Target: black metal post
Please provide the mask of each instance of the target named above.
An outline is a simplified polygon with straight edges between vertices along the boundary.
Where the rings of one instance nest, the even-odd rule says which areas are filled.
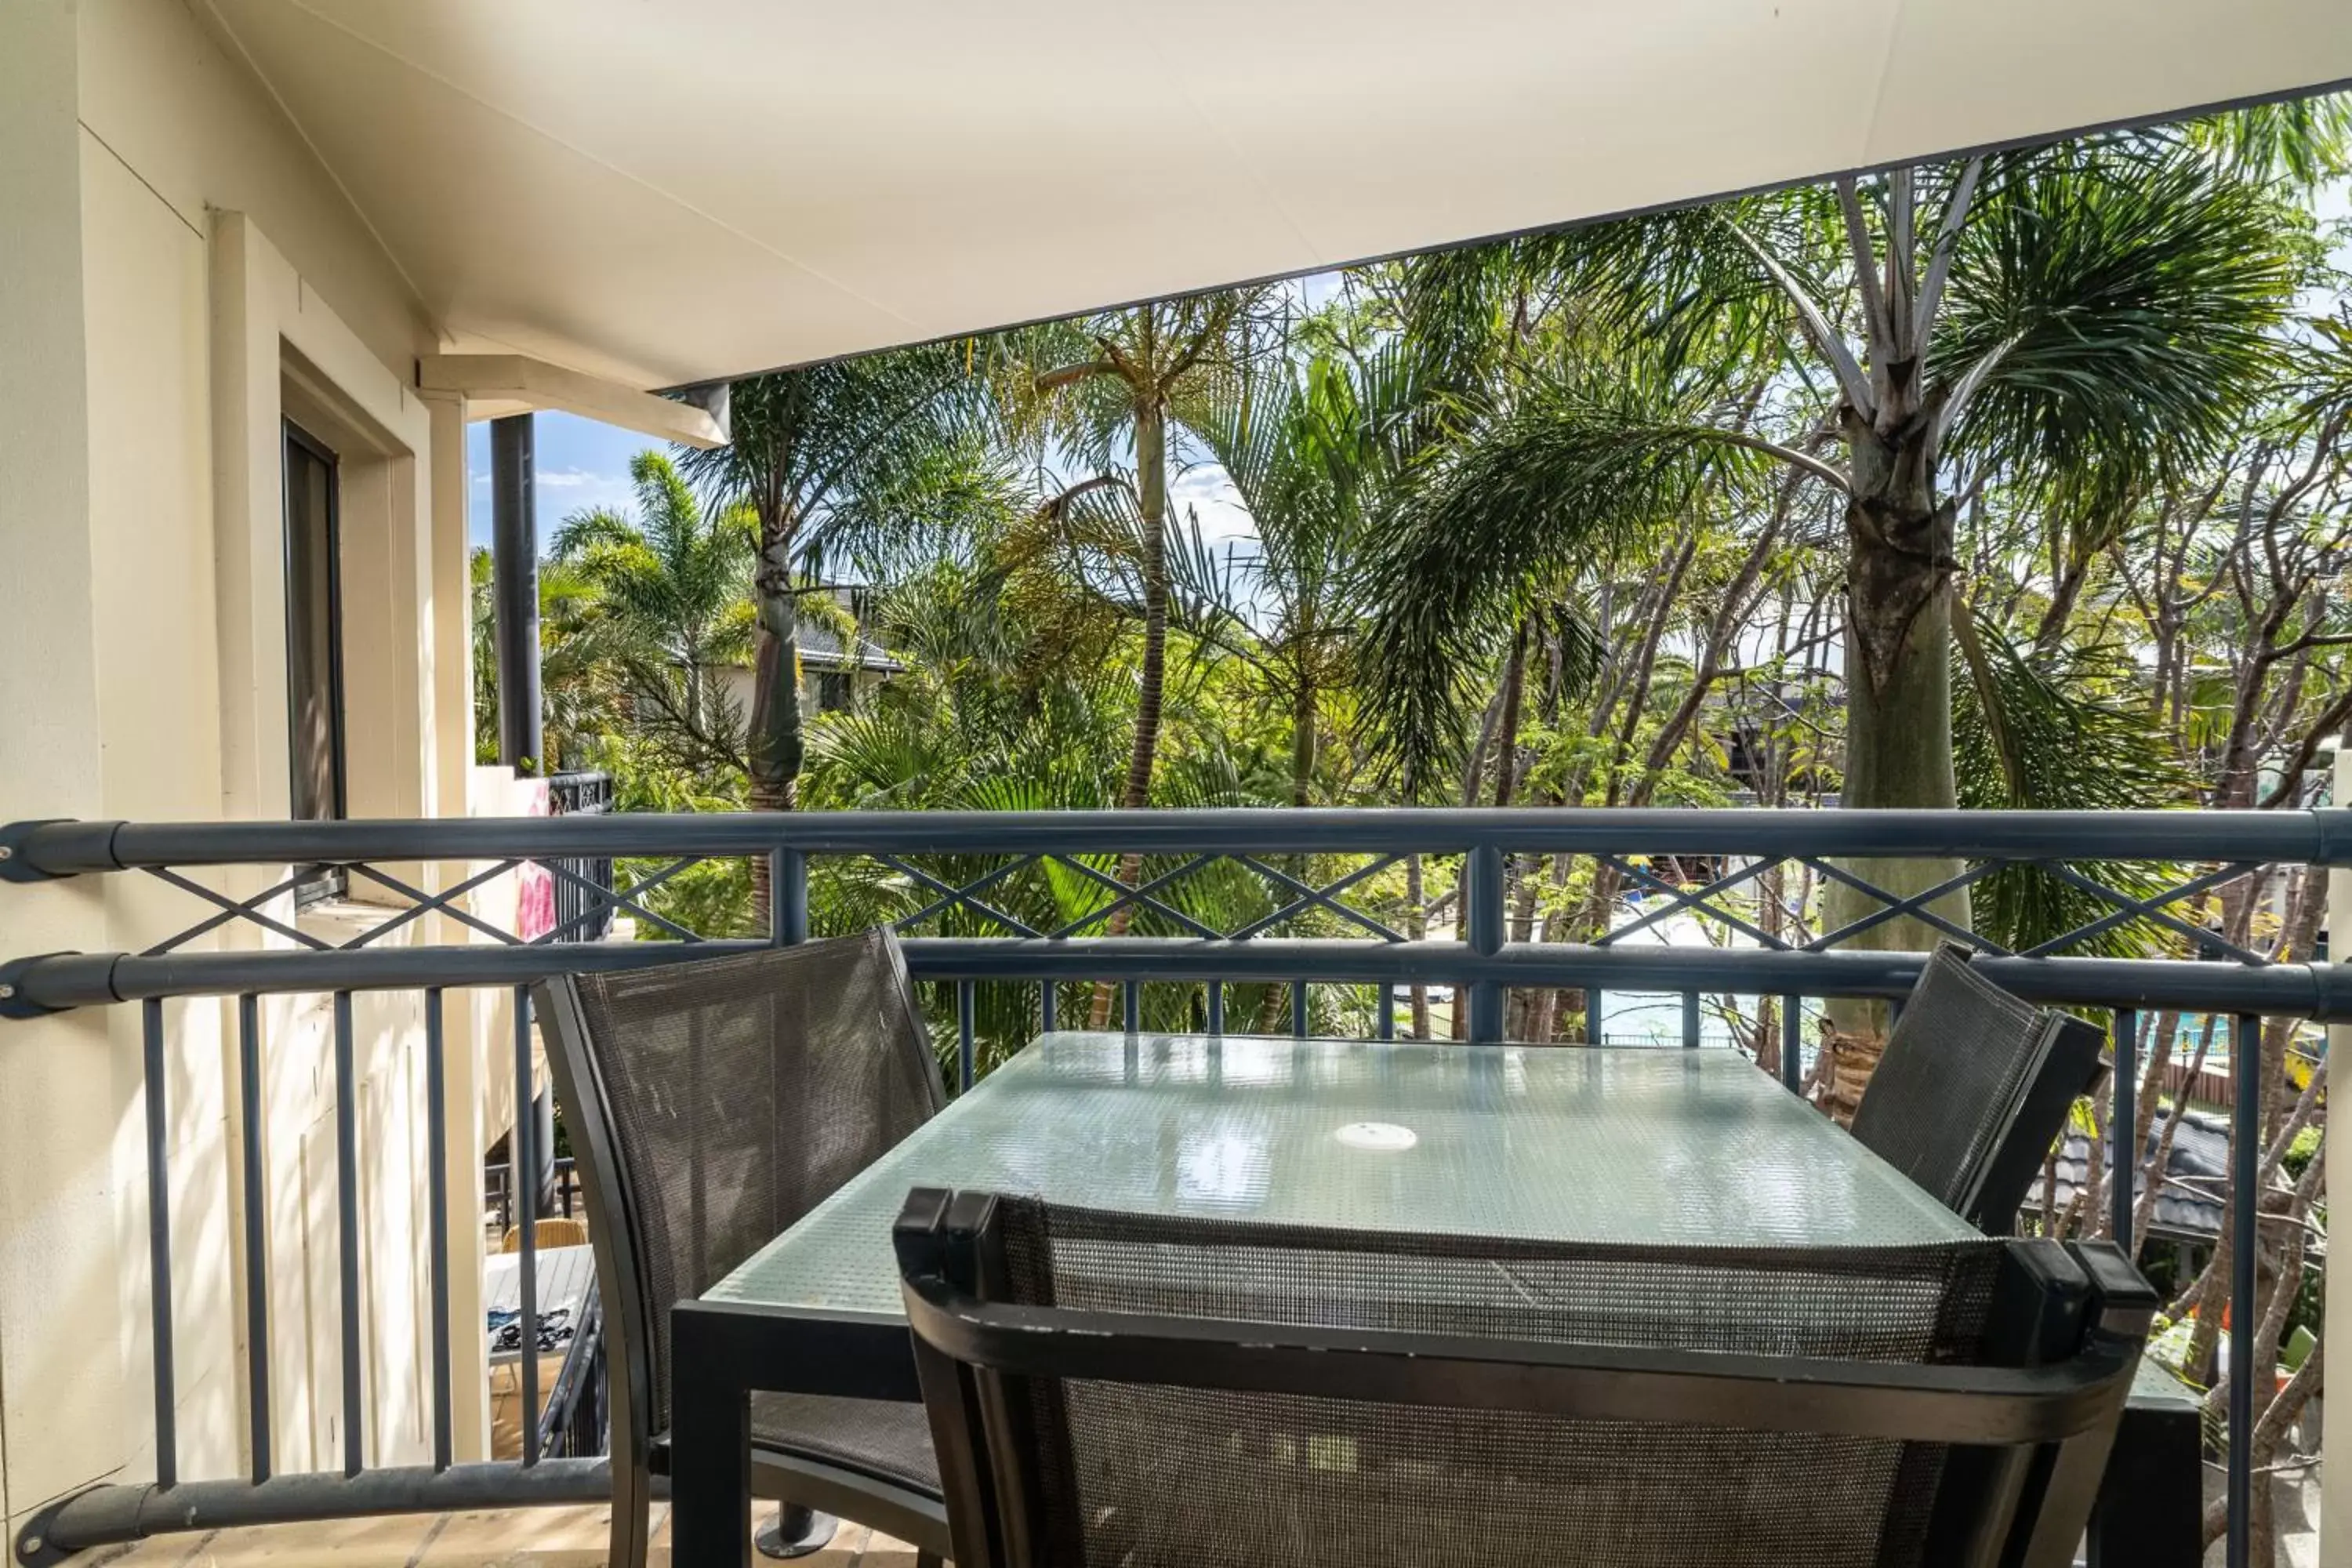
[[[2134,1009],[2117,1009],[2112,1025],[2114,1058],[2110,1132],[2111,1237],[2129,1256],[2133,1251],[2133,1226],[2137,1166],[2141,1153],[2136,1131],[2138,1016]]]
[[[974,981],[963,980],[957,983],[957,996],[959,1043],[959,1092],[970,1089],[975,1079],[975,1030],[976,986]]]
[[[531,1201],[514,1200],[513,1208],[520,1233],[518,1255],[520,1359],[517,1364],[521,1394],[521,1462],[526,1468],[541,1461],[539,1422],[539,1306],[537,1282],[536,1193]],[[513,994],[514,1114],[510,1135],[508,1185],[510,1194],[519,1192],[525,1170],[535,1169],[531,1001],[529,987],[518,986]]]
[[[333,1054],[337,1169],[338,1256],[341,1340],[341,1411],[345,1477],[357,1476],[364,1467],[365,1409],[363,1393],[356,1116],[357,1105],[352,994],[340,990],[332,997]]]
[[[491,420],[493,539],[492,543],[497,683],[499,709],[500,762],[528,775],[548,773],[543,755],[540,674],[538,551],[534,490],[533,415],[522,414]]]
[[[272,1473],[272,1398],[269,1373],[268,1293],[270,1287],[266,1233],[267,1208],[265,1156],[263,1148],[261,1065],[257,997],[248,993],[237,998],[240,1103],[243,1135],[242,1163],[246,1281],[250,1477],[257,1484],[268,1480]]]
[[[1781,1037],[1780,1076],[1783,1085],[1791,1092],[1801,1092],[1802,1085],[1802,1071],[1801,1060],[1802,997],[1795,994],[1782,996],[1780,1023]]]
[[[445,993],[434,987],[425,993],[428,1149],[428,1245],[431,1255],[431,1357],[433,1400],[433,1468],[437,1472],[448,1470],[453,1461],[453,1383],[450,1334],[450,1281],[452,1255],[448,1226]]]
[[[1465,857],[1460,897],[1465,937],[1471,951],[1484,958],[1500,952],[1506,941],[1505,863],[1501,849],[1492,842],[1474,846]],[[1466,1037],[1477,1043],[1497,1043],[1504,1034],[1505,994],[1503,986],[1490,979],[1474,979],[1467,987]]]
[[[156,1486],[167,1491],[177,1480],[176,1408],[169,1205],[169,1124],[166,1077],[166,1046],[163,1001],[151,999],[142,1007],[143,1059],[150,1236],[152,1341]]]
[[[2249,1568],[2251,1502],[2254,1479],[2251,1449],[2254,1421],[2253,1393],[2257,1370],[2252,1364],[2255,1337],[2262,1092],[2260,1017],[2242,1014],[2236,1016],[2232,1037],[2233,1110],[2230,1147],[2233,1235],[2231,1257],[2227,1464],[2225,1480],[2227,1512],[2225,1559],[2229,1568]]]

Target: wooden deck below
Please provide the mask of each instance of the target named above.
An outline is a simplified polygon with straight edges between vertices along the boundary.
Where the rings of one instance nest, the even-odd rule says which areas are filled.
[[[76,1568],[305,1568],[314,1563],[322,1568],[600,1568],[607,1560],[609,1510],[593,1505],[379,1518],[161,1536],[130,1546],[87,1552],[75,1560]],[[914,1548],[845,1522],[826,1549],[794,1562],[804,1568],[914,1568]],[[656,1503],[653,1517],[651,1568],[666,1568],[670,1562],[667,1503]]]

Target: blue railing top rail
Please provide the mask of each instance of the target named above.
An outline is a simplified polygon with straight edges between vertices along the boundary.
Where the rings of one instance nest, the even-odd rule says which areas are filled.
[[[2267,963],[2195,930],[2161,905],[2254,868],[2277,864],[2352,864],[2352,809],[2103,813],[1776,810],[1388,808],[974,813],[854,812],[384,821],[202,823],[36,822],[0,827],[0,873],[19,880],[144,868],[214,903],[219,910],[184,937],[242,917],[308,944],[299,950],[175,952],[179,938],[142,953],[0,954],[0,1011],[21,1012],[164,996],[524,984],[563,970],[636,967],[756,944],[691,939],[688,943],[522,943],[494,931],[501,945],[325,947],[181,876],[171,868],[342,862],[416,901],[404,920],[437,908],[477,926],[451,900],[488,873],[431,896],[366,866],[372,860],[560,861],[563,857],[777,857],[780,931],[798,936],[809,856],[866,856],[921,877],[902,857],[960,855],[1013,861],[1122,852],[1238,860],[1271,880],[1286,911],[1328,906],[1360,870],[1315,889],[1266,862],[1304,853],[1394,859],[1408,853],[1465,853],[1465,942],[1416,940],[1369,918],[1355,922],[1380,939],[1272,935],[1281,913],[1232,931],[1150,936],[1026,930],[986,903],[999,869],[961,887],[929,877],[927,912],[956,903],[996,919],[997,935],[930,936],[908,916],[909,963],[925,978],[949,980],[1301,981],[1362,984],[1465,984],[1479,991],[1540,986],[1815,995],[1902,996],[1917,975],[1918,954],[1855,951],[1825,935],[1802,949],[1625,944],[1615,932],[1591,945],[1505,941],[1501,856],[1583,854],[1631,869],[1631,857],[1708,856],[1821,866],[1899,856],[2061,868],[2113,861],[2207,867],[2156,900],[2119,896],[2102,923],[2145,914],[2235,963],[1987,952],[1985,973],[2029,998],[2083,1006],[2158,1007],[2352,1020],[2352,971],[2304,963]],[[1693,895],[1634,870],[1677,909],[1739,923],[1706,896],[1748,876],[1734,872]],[[1918,906],[1874,888],[1883,909],[1848,931]],[[1118,901],[1162,911],[1150,880]],[[627,894],[605,893],[608,908],[644,912]]]
[[[1599,947],[1564,943],[1513,943],[1484,955],[1459,942],[1291,939],[908,937],[903,943],[910,969],[920,980],[1210,983],[1284,982],[1401,986],[1423,984],[1605,989],[1620,993],[1674,993],[1902,998],[1914,987],[1925,955],[1893,952]],[[51,953],[0,963],[0,1016],[172,996],[344,992],[525,984],[559,973],[629,969],[757,949],[762,942],[737,940],[692,943],[630,942],[551,946],[462,946],[165,953]],[[1986,956],[1974,962],[1988,978],[2028,1000],[2078,1007],[2165,1009],[2352,1022],[2352,967],[2318,963],[2246,964],[2156,959]]]
[[[839,812],[571,815],[541,818],[154,823],[89,821],[19,822],[0,828],[0,878],[19,880],[150,867],[608,856],[750,856],[785,848],[808,853],[1446,853],[1486,845],[1511,853],[1948,858],[1975,860],[2199,860],[2352,865],[2352,807],[2262,811],[2002,812],[1777,808],[1695,809],[1387,807],[1034,812]]]

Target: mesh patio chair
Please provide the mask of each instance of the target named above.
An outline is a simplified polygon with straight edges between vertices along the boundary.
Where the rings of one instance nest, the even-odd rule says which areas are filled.
[[[1900,1012],[1853,1120],[1852,1134],[1988,1235],[2006,1235],[2078,1098],[2099,1081],[2104,1037],[2095,1026],[2061,1012],[2034,1006],[1996,985],[1970,967],[1969,948],[1946,942],[1934,952]]]
[[[2157,1299],[2112,1246],[1982,1239],[1906,1248],[1735,1251],[1385,1235],[1083,1211],[1026,1198],[917,1189],[895,1236],[961,1568],[1383,1568],[1556,1562],[1592,1568],[1839,1568],[2069,1563],[2083,1530]]]
[[[669,1306],[702,1293],[937,1111],[945,1101],[935,1059],[895,936],[879,930],[862,936],[622,972],[561,976],[537,987],[539,1013],[584,1188],[609,1347],[614,1568],[638,1568],[646,1562],[651,1476],[667,1473],[671,1380]],[[932,1568],[946,1547],[947,1527],[927,1425],[919,1406],[881,1402],[761,1394],[751,1405],[755,1486],[761,1496],[855,1520],[914,1544]]]

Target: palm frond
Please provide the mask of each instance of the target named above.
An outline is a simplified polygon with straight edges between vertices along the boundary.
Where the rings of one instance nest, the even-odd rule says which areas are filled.
[[[2047,653],[2033,650],[1968,604],[1955,605],[1954,724],[1959,804],[1965,809],[2128,810],[2189,805],[2190,784],[2149,725],[2126,660],[2111,647],[2064,647]],[[2115,907],[2084,889],[2037,868],[2018,866],[1991,872],[1974,889],[1972,912],[1979,931],[2005,946],[2020,952],[2095,922]],[[2131,898],[2150,898],[2180,879],[2171,868],[2141,862],[2081,862],[2072,868]],[[2148,956],[2159,950],[2165,934],[2149,922],[2133,921],[2067,951],[2074,955]]]
[[[1626,547],[1675,517],[1711,477],[1766,461],[1703,419],[1703,413],[1654,384],[1594,379],[1548,386],[1433,468],[1372,534],[1363,565],[1366,595],[1374,609],[1362,643],[1368,721],[1375,742],[1417,776],[1426,776],[1457,749],[1474,702],[1465,687],[1491,666],[1496,648],[1526,616],[1547,602],[1544,590],[1611,550]]]

